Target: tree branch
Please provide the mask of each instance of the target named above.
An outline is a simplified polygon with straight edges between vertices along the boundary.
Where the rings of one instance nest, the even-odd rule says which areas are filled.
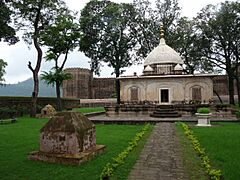
[[[28,63],[28,67],[34,74],[34,68],[33,70],[30,60]]]

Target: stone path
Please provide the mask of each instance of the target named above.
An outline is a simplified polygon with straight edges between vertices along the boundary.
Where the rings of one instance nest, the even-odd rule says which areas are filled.
[[[178,141],[176,136],[174,123],[162,122],[164,123],[159,123],[155,126],[151,135],[144,147],[143,151],[141,153],[139,158],[133,168],[127,180],[184,180],[188,179],[184,172],[182,164],[181,154]]]

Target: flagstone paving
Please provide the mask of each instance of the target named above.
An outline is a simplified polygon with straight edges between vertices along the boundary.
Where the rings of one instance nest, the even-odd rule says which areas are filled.
[[[163,122],[156,124],[150,137],[145,145],[143,150],[141,153],[139,158],[133,168],[127,180],[184,180],[188,179],[183,169],[181,153],[179,146],[180,146],[176,135],[174,123]]]

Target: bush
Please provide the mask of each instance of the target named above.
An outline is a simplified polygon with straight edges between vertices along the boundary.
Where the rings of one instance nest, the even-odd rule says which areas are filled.
[[[197,111],[199,113],[206,114],[210,113],[210,109],[206,107],[201,107],[203,108],[198,108]]]

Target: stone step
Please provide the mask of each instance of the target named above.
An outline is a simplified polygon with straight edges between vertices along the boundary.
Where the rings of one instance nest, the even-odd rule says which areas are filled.
[[[154,117],[163,118],[176,118],[182,116],[179,114],[150,114],[150,117]]]
[[[173,112],[175,110],[173,109],[156,109],[155,112]]]
[[[173,106],[171,105],[159,105],[158,104],[157,109],[173,109]]]
[[[162,112],[158,111],[154,111],[153,114],[178,114],[178,112],[174,111],[160,111]]]

